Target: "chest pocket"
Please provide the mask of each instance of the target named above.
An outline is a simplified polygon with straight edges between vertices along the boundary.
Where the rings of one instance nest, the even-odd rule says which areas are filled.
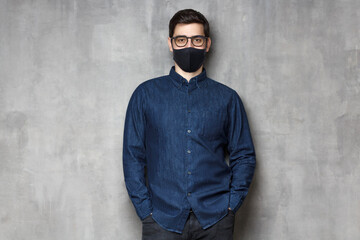
[[[219,137],[220,136],[226,134],[224,133],[224,129],[226,118],[224,117],[226,117],[223,111],[201,111],[200,114],[200,121],[199,126],[200,124],[200,129],[199,134],[209,139],[214,139]]]

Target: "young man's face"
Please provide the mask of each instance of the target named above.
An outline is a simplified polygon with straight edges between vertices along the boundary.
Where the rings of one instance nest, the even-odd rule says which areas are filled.
[[[173,37],[180,35],[184,35],[189,37],[197,35],[200,35],[205,36],[203,26],[203,24],[197,23],[191,23],[189,24],[177,24],[175,27]],[[206,45],[206,52],[208,52],[210,48],[211,44],[211,41],[210,36],[207,40],[207,46],[204,42],[203,46],[199,47],[193,45],[190,38],[188,40],[187,44],[183,47],[177,47],[173,39],[173,44],[171,44],[171,39],[169,36],[168,41],[169,49],[172,53],[173,52],[173,48],[171,47],[174,47],[174,49],[180,49],[190,47],[198,48],[199,49],[204,49]]]

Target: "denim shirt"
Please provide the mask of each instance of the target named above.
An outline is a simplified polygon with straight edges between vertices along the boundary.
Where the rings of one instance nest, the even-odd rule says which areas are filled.
[[[192,209],[203,229],[209,228],[227,215],[229,206],[235,212],[239,209],[248,192],[253,176],[256,164],[254,147],[245,110],[242,101],[236,91],[225,85],[207,77],[205,67],[201,73],[188,81],[176,72],[173,65],[169,74],[148,80],[139,84],[132,94],[126,112],[123,140],[123,170],[126,189],[138,215],[142,221],[151,214],[152,218],[162,227],[167,230],[179,233],[183,231],[190,209]]]

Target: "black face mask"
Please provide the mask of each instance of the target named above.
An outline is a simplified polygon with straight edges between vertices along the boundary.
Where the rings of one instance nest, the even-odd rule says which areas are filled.
[[[186,72],[194,72],[198,70],[200,68],[204,61],[206,52],[206,48],[204,49],[199,49],[191,47],[187,47],[189,48],[177,49],[173,49],[173,57],[174,61],[178,64],[181,69]]]

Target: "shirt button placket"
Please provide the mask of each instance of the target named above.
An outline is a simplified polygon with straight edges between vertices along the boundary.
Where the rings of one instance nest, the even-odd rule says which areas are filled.
[[[192,131],[191,130],[191,122],[192,124],[191,117],[191,108],[190,110],[191,105],[189,88],[188,87],[186,88],[187,92],[186,98],[187,108],[187,115],[186,113],[187,119],[187,124],[188,128],[186,129],[187,135],[187,151],[186,149],[187,154],[186,155],[185,168],[187,172],[186,174],[187,176],[186,180],[187,184],[187,196],[191,196],[191,191],[190,191],[192,183],[191,178],[191,167],[190,163],[192,162],[191,159],[192,155],[191,157],[192,150],[191,152],[191,135],[190,135]]]

